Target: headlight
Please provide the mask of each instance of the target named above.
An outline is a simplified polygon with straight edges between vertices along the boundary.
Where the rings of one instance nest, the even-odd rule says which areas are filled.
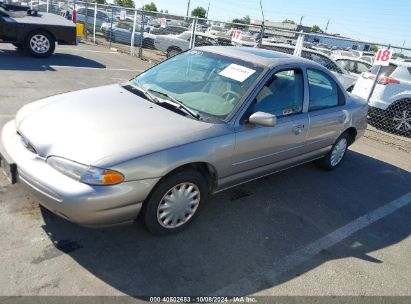
[[[124,176],[120,173],[116,171],[88,166],[72,161],[63,158],[52,156],[47,159],[47,163],[52,167],[63,174],[76,180],[86,184],[95,185],[114,185],[123,182]]]

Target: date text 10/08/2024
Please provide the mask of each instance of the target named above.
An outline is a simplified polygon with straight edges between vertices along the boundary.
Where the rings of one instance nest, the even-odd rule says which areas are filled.
[[[149,297],[149,301],[152,303],[224,303],[228,302],[243,303],[255,303],[257,302],[256,298],[252,297],[243,296],[237,297],[222,297],[204,296],[192,297],[188,296],[176,297]]]

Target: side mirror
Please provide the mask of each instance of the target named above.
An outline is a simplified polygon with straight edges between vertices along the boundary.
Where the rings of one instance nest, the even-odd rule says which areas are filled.
[[[249,119],[249,123],[256,125],[258,125],[268,127],[273,127],[276,125],[277,121],[277,119],[275,115],[263,112],[256,112],[251,115]]]

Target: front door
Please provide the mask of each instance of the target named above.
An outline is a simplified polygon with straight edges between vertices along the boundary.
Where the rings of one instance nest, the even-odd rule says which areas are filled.
[[[308,113],[303,113],[304,95],[304,82],[303,71],[298,68],[289,68],[275,72],[263,87],[245,114],[236,131],[236,143],[232,165],[232,171],[233,175],[240,174],[245,178],[258,174],[261,167],[261,173],[268,166],[284,160],[292,158],[303,153],[306,135],[308,127]],[[264,112],[272,114],[277,117],[277,124],[273,127],[256,126],[247,122],[247,118],[252,114],[257,112]],[[247,177],[247,171],[251,173]]]

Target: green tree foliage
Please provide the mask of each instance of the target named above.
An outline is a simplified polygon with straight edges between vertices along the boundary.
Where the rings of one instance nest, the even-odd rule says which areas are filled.
[[[288,19],[284,19],[286,20],[282,21],[282,23],[297,24],[292,20]]]
[[[378,46],[376,45],[371,45],[370,47],[370,51],[375,52],[379,51],[378,50]]]
[[[134,8],[134,1],[132,0],[114,0],[114,4],[127,8]]]
[[[207,12],[205,8],[198,6],[200,7],[196,7],[193,11],[192,9],[191,16],[194,17],[205,18]]]
[[[157,8],[156,4],[154,2],[150,2],[150,3],[145,5],[144,7],[145,11],[157,12],[158,11]]]
[[[322,32],[322,29],[317,25],[313,25],[311,29],[311,32],[315,33],[320,32]]]
[[[250,24],[250,18],[248,15],[242,18],[236,18],[232,20],[232,23],[237,23],[235,24],[230,24],[230,27],[234,27],[240,29],[247,29],[249,24]],[[237,24],[244,24],[244,26],[240,25]]]

